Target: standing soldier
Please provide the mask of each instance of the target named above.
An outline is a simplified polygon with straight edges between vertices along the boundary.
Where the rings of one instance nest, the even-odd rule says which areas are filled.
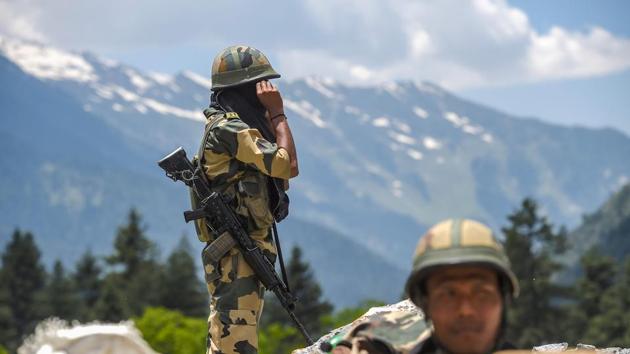
[[[433,226],[420,240],[415,253],[412,272],[408,278],[405,289],[411,301],[423,311],[430,327],[421,324],[422,316],[388,314],[384,319],[357,325],[332,352],[336,354],[354,353],[467,354],[483,354],[514,348],[504,341],[507,307],[512,299],[518,295],[519,289],[517,279],[511,270],[508,258],[488,227],[473,220],[450,219]]]
[[[231,46],[220,52],[214,60],[212,67],[212,87],[211,106],[203,111],[207,119],[205,132],[195,164],[201,164],[212,190],[222,193],[230,200],[230,205],[239,217],[248,234],[271,261],[275,261],[277,251],[269,231],[274,222],[282,220],[288,214],[288,198],[285,193],[289,179],[298,175],[298,166],[295,146],[283,107],[282,98],[278,90],[269,80],[281,77],[271,66],[267,58],[257,49],[246,46]],[[207,243],[202,255],[207,287],[211,298],[207,347],[209,353],[254,353],[258,350],[257,328],[263,305],[264,287],[244,259],[241,251],[226,240],[211,233],[204,219],[198,219],[195,223],[199,240]],[[191,193],[193,209],[199,204],[195,194]]]

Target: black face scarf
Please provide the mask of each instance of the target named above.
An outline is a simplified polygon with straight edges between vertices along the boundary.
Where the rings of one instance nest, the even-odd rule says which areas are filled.
[[[256,94],[256,88],[255,83],[248,83],[246,84],[221,90],[212,94],[211,99],[211,106],[227,112],[236,112],[242,120],[252,128],[258,130],[265,139],[273,143],[276,142],[275,136],[272,132],[265,117],[266,109],[260,102]]]

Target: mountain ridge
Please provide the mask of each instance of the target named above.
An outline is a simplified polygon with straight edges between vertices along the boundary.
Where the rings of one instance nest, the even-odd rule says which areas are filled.
[[[299,153],[301,175],[291,182],[291,219],[325,228],[365,248],[391,266],[388,271],[408,269],[414,245],[428,226],[448,217],[473,217],[499,230],[508,214],[527,196],[535,197],[555,224],[577,225],[581,215],[593,209],[629,179],[630,139],[619,131],[603,129],[573,128],[512,116],[461,98],[431,83],[392,82],[370,87],[352,87],[323,78],[312,77],[279,83]],[[0,57],[14,58],[0,61],[1,81],[5,90],[2,103],[3,119],[0,130],[5,150],[12,152],[2,157],[3,165],[20,166],[24,151],[29,151],[29,174],[16,170],[0,178],[0,187],[6,194],[5,215],[0,214],[0,231],[7,235],[15,225],[32,230],[47,240],[53,239],[50,229],[66,229],[64,239],[81,253],[87,245],[107,251],[115,229],[132,205],[139,208],[157,242],[168,252],[182,233],[195,234],[189,226],[182,223],[181,211],[189,208],[186,193],[163,177],[155,162],[181,144],[191,155],[197,148],[203,127],[202,108],[208,104],[208,82],[185,71],[174,75],[146,72],[121,63],[114,64],[93,54],[75,54],[45,47],[37,48],[0,38]],[[28,93],[38,87],[47,92],[40,100],[57,108],[54,124],[46,120],[52,131],[64,130],[49,152],[35,144],[28,128],[17,129],[22,123],[47,118],[34,111]],[[95,134],[86,141],[77,123],[91,122],[96,132],[107,131],[112,136]],[[120,166],[108,163],[89,165],[96,155],[119,159]],[[52,258],[62,256],[65,247],[52,245],[47,254]],[[31,86],[16,91],[14,83],[27,77]],[[88,204],[97,194],[100,205]],[[59,61],[49,65],[47,55]],[[84,200],[81,209],[75,206],[77,200]],[[96,225],[86,225],[82,218],[87,218]],[[65,94],[66,101],[51,93]],[[83,145],[96,151],[88,154]],[[18,68],[16,61],[31,71]],[[38,223],[32,215],[42,215]]]

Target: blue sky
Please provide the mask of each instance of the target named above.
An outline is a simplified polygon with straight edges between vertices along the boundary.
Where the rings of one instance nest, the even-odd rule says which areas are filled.
[[[630,2],[623,0],[607,0],[597,1],[593,0],[589,1],[581,0],[518,0],[516,1],[510,1],[511,4],[525,11],[529,16],[531,22],[534,27],[541,31],[548,31],[553,25],[558,25],[577,30],[581,29],[583,30],[595,25],[601,26],[618,35],[626,37],[630,36],[630,23],[629,19],[630,9]]]
[[[518,84],[497,88],[475,88],[459,92],[464,97],[524,116],[534,116],[549,121],[571,125],[582,125],[596,127],[606,126],[618,128],[630,135],[630,69],[604,75],[584,78],[546,81],[534,84]],[[561,26],[575,30],[586,30],[593,26],[600,26],[621,37],[630,37],[630,1],[620,0],[613,1],[537,0],[520,0],[509,2],[526,12],[532,24],[537,30],[544,32],[555,26]]]
[[[170,73],[188,69],[208,76],[211,59],[222,47],[237,43],[248,43],[266,52],[277,70],[288,80],[310,75],[330,77],[344,83],[367,85],[393,80],[432,81],[465,97],[520,116],[533,116],[560,124],[616,127],[630,135],[630,62],[630,2],[624,1],[461,0],[308,0],[281,2],[215,0],[211,1],[183,0],[175,3],[165,0],[112,0],[107,2],[16,0],[0,2],[0,34],[37,40],[70,50],[81,51],[85,50],[147,70]]]

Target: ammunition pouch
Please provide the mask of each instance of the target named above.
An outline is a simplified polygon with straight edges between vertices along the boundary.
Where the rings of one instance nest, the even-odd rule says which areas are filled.
[[[233,238],[228,232],[225,232],[222,234],[204,248],[202,257],[204,260],[206,259],[212,263],[218,263],[228,251],[237,245],[236,241]]]
[[[247,174],[236,183],[237,194],[239,201],[239,207],[243,207],[249,216],[250,221],[255,229],[266,229],[270,228],[274,220],[269,207],[269,194],[266,185],[266,177],[257,171],[256,173]]]
[[[267,185],[269,193],[269,208],[272,212],[274,218],[276,222],[280,222],[288,216],[289,212],[289,198],[285,191],[285,181],[281,179],[277,178],[268,178]]]
[[[233,248],[238,244],[228,232],[224,232],[213,241],[208,243],[204,248],[202,252],[202,260],[204,267],[206,280],[209,284],[221,277],[221,273],[219,263],[224,256]]]

